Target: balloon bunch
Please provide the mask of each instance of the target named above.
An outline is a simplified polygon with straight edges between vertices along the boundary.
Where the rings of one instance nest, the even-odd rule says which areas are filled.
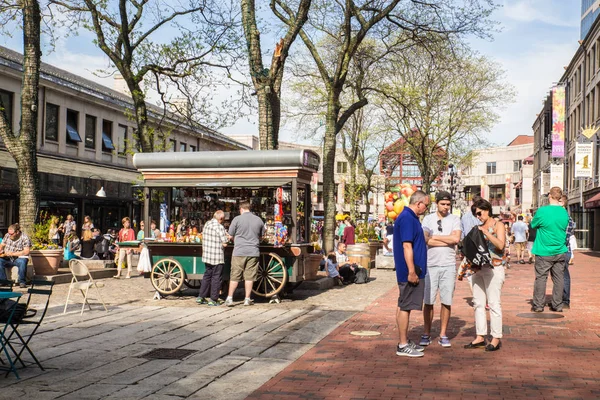
[[[411,195],[417,190],[417,186],[406,183],[402,183],[404,184],[400,184],[397,192],[386,192],[384,197],[385,199],[385,216],[391,220],[391,221],[395,221],[398,215],[402,212],[403,208],[409,204],[409,200]]]

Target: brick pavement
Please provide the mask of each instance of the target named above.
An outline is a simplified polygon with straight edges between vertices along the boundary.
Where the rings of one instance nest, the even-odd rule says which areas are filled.
[[[576,252],[575,265],[570,266],[572,281],[571,310],[564,310],[564,318],[547,320],[521,318],[518,314],[529,313],[534,280],[533,265],[514,264],[508,272],[503,291],[504,336],[500,352],[488,353],[482,349],[466,350],[461,347],[474,337],[474,321],[472,308],[467,304],[471,297],[467,282],[457,282],[452,316],[448,333],[454,347],[447,349],[437,345],[439,330],[439,308],[436,304],[433,330],[433,343],[425,351],[425,356],[417,359],[396,356],[397,330],[394,319],[397,289],[393,288],[374,302],[362,312],[345,322],[305,354],[253,393],[249,399],[370,399],[423,398],[556,398],[585,399],[600,398],[600,290],[600,253],[588,253]],[[416,341],[422,333],[422,313],[412,312],[409,337]],[[381,336],[361,337],[349,335],[354,330],[371,330],[381,332]],[[549,301],[552,284],[549,278],[546,293]]]

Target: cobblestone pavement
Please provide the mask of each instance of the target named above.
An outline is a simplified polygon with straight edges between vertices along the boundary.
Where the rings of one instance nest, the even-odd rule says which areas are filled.
[[[473,399],[477,398],[600,399],[600,268],[600,253],[586,253],[576,252],[575,265],[570,266],[572,282],[571,309],[561,314],[550,312],[547,307],[543,315],[554,314],[563,317],[556,319],[524,318],[523,314],[530,314],[534,277],[533,266],[514,264],[507,274],[502,297],[504,335],[500,351],[467,350],[463,348],[475,335],[473,313],[469,304],[471,296],[467,282],[457,282],[451,321],[448,334],[452,342],[452,348],[443,348],[437,344],[439,329],[439,305],[435,309],[432,344],[425,350],[425,357],[414,359],[396,356],[397,330],[395,323],[397,289],[393,288],[364,310],[342,324],[301,357],[251,395],[249,399],[341,399],[460,398]],[[422,333],[422,312],[412,312],[409,336],[416,342]],[[367,330],[380,332],[381,336],[369,337],[351,336],[350,331]],[[552,285],[550,279],[546,291],[549,302]]]
[[[34,366],[19,369],[20,381],[12,375],[0,379],[0,398],[73,399],[143,399],[243,399],[312,347],[343,322],[372,302],[396,284],[393,271],[373,270],[374,280],[367,284],[337,287],[324,292],[296,290],[279,305],[259,301],[254,307],[244,307],[238,302],[234,308],[200,306],[195,304],[196,290],[186,290],[182,296],[173,296],[157,301],[152,299],[154,293],[150,281],[141,277],[129,279],[103,279],[104,286],[100,290],[110,310],[106,313],[96,300],[92,301],[93,310],[79,315],[81,296],[76,292],[65,316],[62,312],[69,284],[55,285],[50,310],[39,332],[32,341],[32,349],[47,370],[43,372]],[[159,348],[192,350],[191,354],[181,360],[150,359],[144,354]],[[95,299],[95,292],[89,295]]]

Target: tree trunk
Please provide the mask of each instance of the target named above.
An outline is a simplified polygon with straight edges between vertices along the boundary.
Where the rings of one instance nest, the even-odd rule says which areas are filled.
[[[278,148],[278,136],[280,120],[280,101],[279,94],[274,91],[273,85],[268,85],[259,89],[257,95],[258,99],[259,117],[259,127],[260,149],[263,150],[273,150]],[[266,88],[266,87],[270,88],[268,94]]]
[[[155,148],[155,135],[149,131],[148,122],[147,107],[145,101],[145,96],[139,85],[134,82],[130,81],[123,74],[132,95],[132,98],[134,105],[135,118],[137,126],[137,132],[139,144],[142,152],[153,152]]]
[[[40,23],[41,17],[39,4],[37,0],[23,0],[23,34],[24,46],[23,73],[21,95],[21,110],[20,135],[7,143],[7,147],[16,162],[20,193],[19,204],[19,219],[22,230],[29,236],[33,236],[34,226],[38,214],[39,200],[39,184],[37,166],[37,131],[38,109],[39,72],[41,55],[40,48]]]
[[[350,210],[352,220],[355,221],[357,220],[357,215],[359,215],[359,212],[357,212],[357,204],[358,195],[357,197],[356,169],[356,165],[355,158],[351,157],[348,161],[348,167],[350,170],[350,180],[349,185],[346,191],[349,195],[347,203],[351,204],[350,205]]]
[[[335,192],[335,182],[334,178],[335,166],[336,140],[337,132],[337,121],[340,108],[338,104],[339,94],[331,93],[328,100],[326,120],[326,129],[323,147],[323,191],[324,213],[324,224],[323,226],[324,236],[323,240],[324,248],[327,253],[334,250],[335,218],[336,213]]]

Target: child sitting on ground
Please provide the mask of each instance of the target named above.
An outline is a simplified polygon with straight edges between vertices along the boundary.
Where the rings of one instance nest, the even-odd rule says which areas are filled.
[[[343,286],[343,280],[339,273],[339,269],[338,264],[336,258],[335,252],[330,252],[327,257],[326,266],[328,277],[333,278],[338,285]]]

